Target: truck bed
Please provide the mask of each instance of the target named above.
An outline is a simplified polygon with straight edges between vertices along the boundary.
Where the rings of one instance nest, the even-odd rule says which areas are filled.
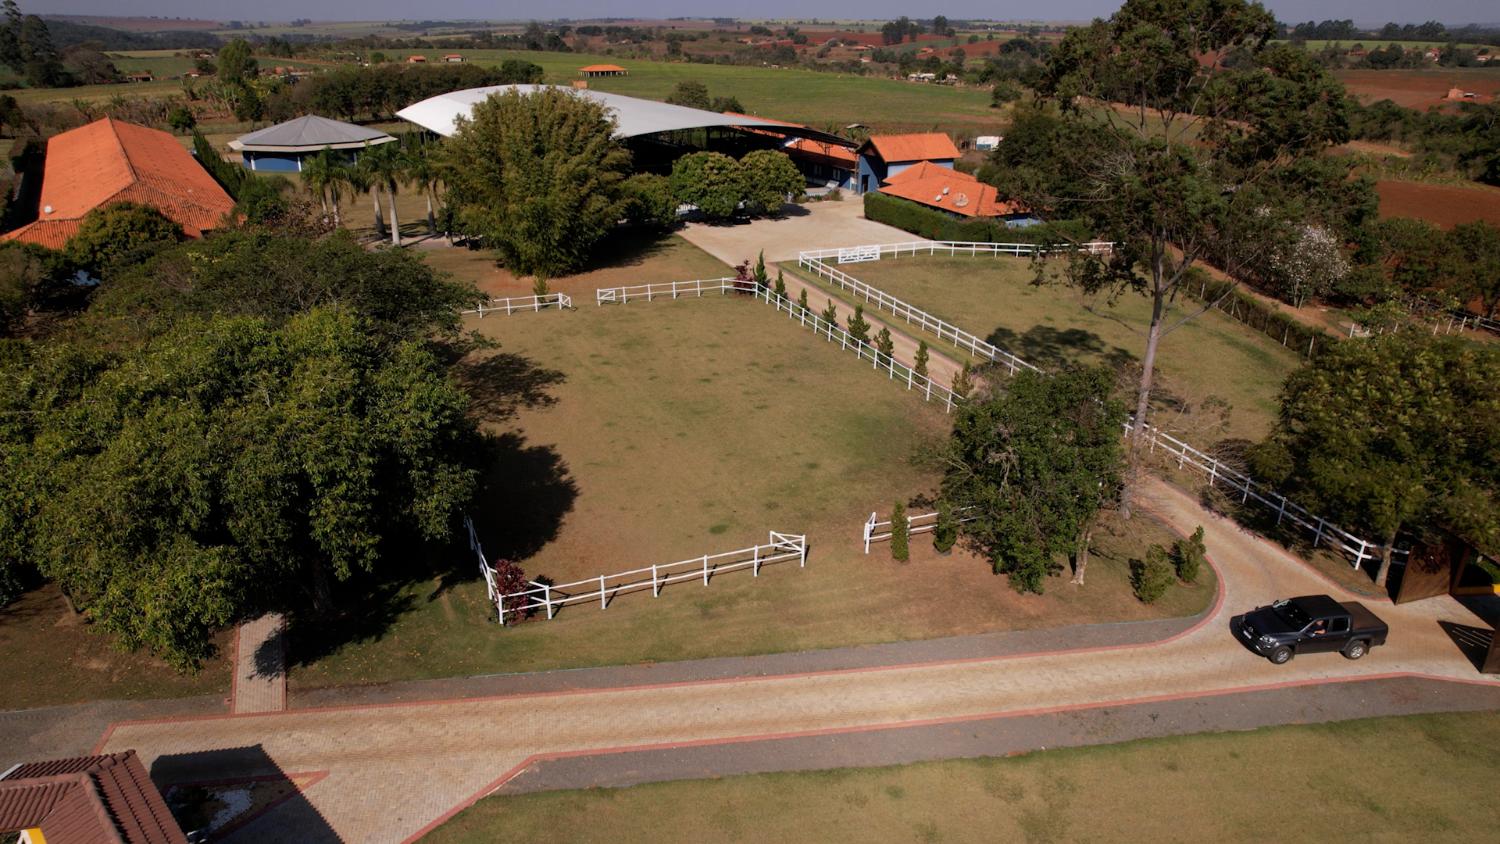
[[[1362,604],[1357,602],[1343,602],[1339,604],[1348,612],[1351,618],[1351,633],[1373,633],[1371,645],[1383,644],[1388,632],[1388,625]]]

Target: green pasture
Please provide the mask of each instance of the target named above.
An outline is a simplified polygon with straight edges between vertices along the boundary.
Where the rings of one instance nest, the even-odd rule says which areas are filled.
[[[668,840],[759,842],[816,841],[955,842],[1339,840],[1481,842],[1492,840],[1500,813],[1493,791],[1496,772],[1494,749],[1500,741],[1500,712],[1478,712],[1385,718],[1134,741],[1122,744],[1053,750],[1009,758],[982,758],[887,767],[772,774],[485,798],[427,836],[435,844],[547,839],[615,844]]]
[[[856,277],[1047,369],[1078,362],[1107,362],[1131,367],[1142,357],[1151,304],[1145,296],[1128,292],[1111,302],[1107,296],[1088,296],[1061,283],[1034,285],[1035,272],[1027,259],[1004,257],[924,257],[885,258],[846,269]],[[1295,353],[1217,311],[1209,311],[1180,326],[1161,341],[1157,367],[1157,424],[1188,432],[1190,441],[1205,442],[1224,436],[1260,439],[1276,418],[1281,381],[1300,363]],[[1166,315],[1170,325],[1201,309],[1194,301],[1178,301]],[[1215,421],[1220,414],[1210,398],[1229,403],[1222,430]],[[819,279],[819,284],[852,302],[848,294]]]

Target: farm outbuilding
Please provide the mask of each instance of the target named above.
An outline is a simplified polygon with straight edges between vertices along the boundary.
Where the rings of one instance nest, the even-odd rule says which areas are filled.
[[[896,135],[873,135],[858,148],[858,193],[880,191],[881,184],[904,170],[923,162],[950,169],[960,153],[951,138],[946,133],[934,132]]]
[[[581,75],[585,77],[628,76],[628,71],[624,68],[616,65],[608,64],[596,64],[580,68]]]
[[[469,116],[476,105],[495,95],[513,91],[529,94],[551,89],[597,101],[616,121],[615,135],[631,149],[637,170],[666,173],[678,157],[697,150],[719,151],[736,157],[756,149],[782,149],[792,139],[805,139],[832,147],[850,146],[850,142],[838,136],[796,124],[743,115],[732,115],[583,88],[539,85],[503,85],[455,91],[426,99],[397,112],[397,116],[445,138],[454,134],[456,118]]]
[[[229,142],[229,148],[241,154],[243,166],[254,171],[283,172],[300,172],[305,158],[318,154],[326,148],[336,151],[352,161],[361,149],[394,141],[394,137],[384,132],[313,115],[309,115],[246,134]]]

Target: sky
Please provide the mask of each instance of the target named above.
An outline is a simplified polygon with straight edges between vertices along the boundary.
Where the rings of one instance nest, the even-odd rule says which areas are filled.
[[[525,20],[535,17],[562,18],[708,16],[808,19],[879,18],[941,14],[956,18],[970,17],[1003,20],[1028,20],[1045,13],[1047,20],[1084,20],[1107,15],[1119,6],[1119,0],[1051,0],[1043,4],[1013,0],[945,0],[933,5],[914,5],[907,0],[761,0],[749,8],[742,0],[557,0],[539,4],[531,0],[432,0],[414,4],[408,0],[133,0],[19,0],[23,11],[30,13],[178,16],[219,20],[244,19],[285,21],[300,17],[321,20],[452,19]],[[1361,24],[1438,20],[1448,24],[1500,23],[1500,3],[1485,0],[1263,0],[1281,19],[1288,22],[1350,18]]]

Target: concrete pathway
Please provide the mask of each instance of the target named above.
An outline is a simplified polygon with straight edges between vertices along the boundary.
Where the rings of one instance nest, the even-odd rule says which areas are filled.
[[[1231,616],[1277,597],[1322,592],[1346,597],[1340,588],[1278,548],[1203,510],[1189,495],[1153,480],[1142,490],[1142,502],[1183,534],[1203,523],[1211,558],[1220,576],[1221,597],[1199,625],[1162,641],[997,657],[957,658],[920,664],[587,690],[118,724],[100,742],[102,750],[138,749],[160,782],[272,773],[329,772],[304,795],[248,825],[236,836],[241,840],[274,841],[397,841],[413,839],[477,798],[504,786],[539,762],[638,750],[662,750],[988,723],[993,721],[1360,680],[1419,677],[1500,687],[1480,677],[1438,623],[1482,624],[1449,598],[1378,610],[1392,626],[1391,644],[1354,663],[1333,654],[1307,655],[1279,668],[1247,652],[1226,629]]]
[[[279,613],[270,613],[241,624],[236,631],[231,698],[231,712],[238,714],[276,712],[286,709],[286,678],[284,644],[285,620]]]

